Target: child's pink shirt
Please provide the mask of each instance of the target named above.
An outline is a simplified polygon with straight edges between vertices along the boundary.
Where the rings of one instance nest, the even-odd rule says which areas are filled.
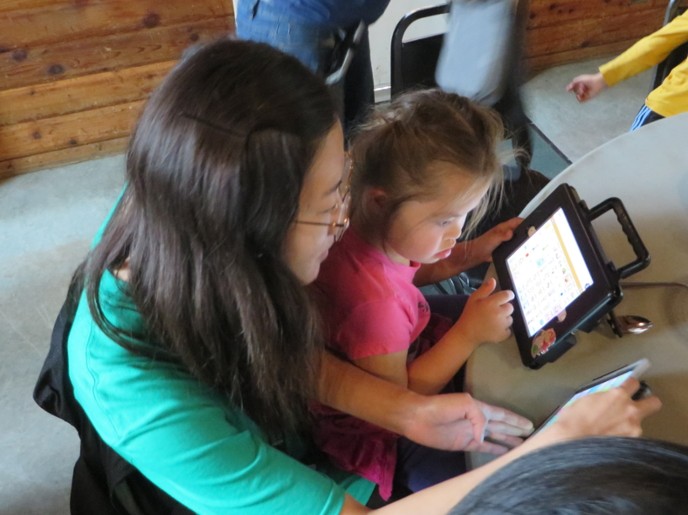
[[[430,316],[429,306],[420,291],[411,283],[419,264],[404,265],[391,261],[385,254],[362,239],[354,230],[349,229],[342,240],[333,246],[327,259],[322,265],[315,285],[331,348],[335,353],[350,359],[356,359],[408,350],[411,343],[415,342],[427,324]],[[358,474],[380,485],[380,495],[386,499],[391,493],[395,469],[397,435],[322,405],[312,407],[316,418],[315,441],[339,467]]]

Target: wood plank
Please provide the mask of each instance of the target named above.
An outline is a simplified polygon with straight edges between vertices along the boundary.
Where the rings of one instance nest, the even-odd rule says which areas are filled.
[[[177,61],[166,61],[149,65],[90,75],[42,84],[0,91],[0,126],[7,125],[72,113],[94,108],[140,100],[147,97]]]
[[[62,165],[75,163],[125,152],[129,138],[124,137],[54,151],[46,152],[25,157],[0,161],[0,180],[21,174]]]
[[[536,73],[555,66],[600,57],[608,56],[610,59],[617,55],[633,43],[633,41],[621,41],[599,46],[583,48],[577,48],[559,52],[542,55],[530,56],[525,59],[525,66],[528,71],[528,75],[532,77]],[[596,70],[590,70],[591,73]]]
[[[91,73],[99,73],[127,67],[135,67],[157,62],[177,60],[185,48],[197,43],[207,42],[227,34],[233,27],[230,20],[224,17],[220,17],[169,27],[164,27],[132,33],[115,33],[107,36],[68,41],[63,43],[33,48],[19,61],[0,56],[0,82],[4,90],[76,77]]]
[[[5,161],[51,151],[59,150],[129,136],[145,100],[133,102],[54,117],[7,126],[0,127],[0,154]]]
[[[66,4],[70,1],[68,0],[0,0],[0,12],[26,10],[34,8],[43,7],[54,5]]]
[[[641,2],[632,0],[530,0],[529,11],[528,28],[555,25],[576,20],[581,20],[594,18],[603,19],[609,19],[629,13],[639,13],[649,18],[645,23],[649,26],[656,20],[656,13],[660,11],[663,15],[659,17],[659,25],[649,31],[655,30],[661,25],[666,4],[666,0],[645,0]]]
[[[224,17],[228,21],[233,18],[233,9],[231,0],[204,0],[200,2],[190,2],[186,0],[139,0],[135,1],[113,0],[88,0],[66,1],[62,0],[45,5],[42,1],[34,8],[7,10],[0,14],[0,49],[9,50],[30,47],[34,45],[44,46],[50,43],[57,43],[67,40],[100,36],[115,33],[125,33],[165,26],[169,26],[190,23],[209,18]]]
[[[625,15],[616,17],[612,20],[603,20],[594,18],[563,23],[558,26],[549,26],[536,28],[528,31],[526,41],[526,55],[531,57],[566,51],[574,49],[608,45],[620,41],[628,41],[632,43],[651,32],[646,30],[639,21],[637,13],[630,13]]]

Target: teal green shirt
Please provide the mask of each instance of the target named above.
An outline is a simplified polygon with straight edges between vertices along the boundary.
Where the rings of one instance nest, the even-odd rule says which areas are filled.
[[[347,491],[363,503],[370,497],[374,484],[334,469],[322,472],[305,465],[268,444],[259,428],[242,412],[198,382],[177,365],[153,360],[131,353],[107,337],[93,321],[83,294],[68,340],[69,373],[76,399],[103,440],[158,487],[193,511],[200,513],[272,514],[276,513],[339,514]],[[141,330],[144,321],[124,290],[126,285],[105,272],[99,289],[105,318],[124,330]]]

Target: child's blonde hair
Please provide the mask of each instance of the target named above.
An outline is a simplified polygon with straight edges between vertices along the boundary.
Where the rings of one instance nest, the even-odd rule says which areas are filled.
[[[448,163],[461,173],[474,178],[476,188],[488,186],[488,191],[472,214],[463,234],[469,234],[492,205],[500,200],[502,190],[503,174],[497,148],[503,137],[504,129],[498,114],[491,109],[479,105],[464,97],[437,89],[429,89],[402,94],[387,107],[375,111],[354,136],[351,153],[354,173],[352,184],[352,208],[355,215],[365,224],[371,221],[363,206],[363,191],[370,187],[383,189],[390,199],[384,223],[388,224],[392,216],[402,203],[412,199],[431,198],[440,192],[447,167],[434,167],[433,163]]]

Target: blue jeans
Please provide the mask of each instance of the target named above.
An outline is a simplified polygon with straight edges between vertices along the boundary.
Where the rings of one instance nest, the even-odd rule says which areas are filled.
[[[312,71],[322,77],[327,76],[336,65],[337,45],[342,39],[344,31],[352,27],[335,28],[304,23],[298,20],[274,0],[239,0],[236,15],[237,34],[240,38],[269,44],[297,58]],[[334,85],[333,90],[340,105],[345,131],[347,135],[352,127],[364,117],[369,108],[374,104],[373,80],[368,33],[366,29],[342,84]]]

